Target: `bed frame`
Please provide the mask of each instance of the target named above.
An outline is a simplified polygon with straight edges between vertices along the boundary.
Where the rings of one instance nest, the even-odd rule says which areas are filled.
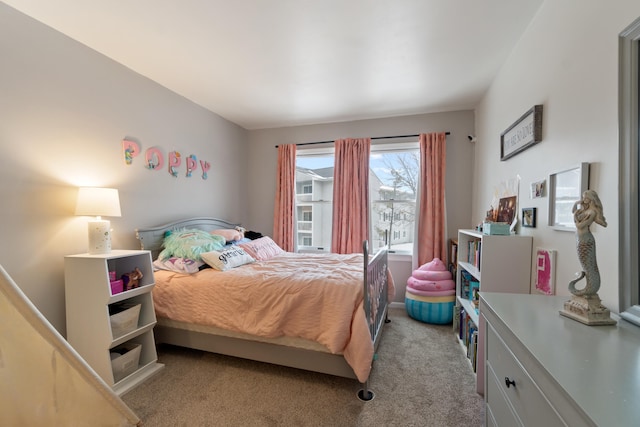
[[[355,374],[342,355],[328,353],[252,340],[201,332],[158,324],[153,331],[158,343],[164,343],[237,357],[263,362],[355,379]],[[369,255],[368,244],[365,240],[363,244],[364,262],[364,299],[365,315],[368,320],[375,353],[379,343],[383,325],[387,320],[388,301],[387,296],[387,252],[383,249],[373,256]],[[160,226],[136,229],[136,236],[140,242],[141,249],[150,250],[154,259],[161,250],[165,231],[186,228],[192,228],[210,231],[217,229],[231,229],[239,225],[215,218],[205,217],[197,217],[168,223]],[[363,389],[358,392],[358,397],[365,402],[374,398],[374,394],[368,389],[368,380],[363,385]]]

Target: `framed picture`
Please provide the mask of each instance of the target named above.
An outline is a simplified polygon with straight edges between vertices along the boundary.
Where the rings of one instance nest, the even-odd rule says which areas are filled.
[[[545,196],[546,194],[546,180],[542,180],[535,182],[531,183],[530,191],[530,195],[531,199],[540,198]]]
[[[501,161],[506,160],[532,146],[542,140],[542,119],[543,105],[536,105],[524,114],[513,124],[501,134]]]
[[[582,163],[578,165],[549,175],[549,212],[548,225],[559,231],[575,231],[575,224],[573,218],[573,207],[575,203],[580,200],[584,191],[588,189],[589,179],[589,163]]]
[[[524,227],[528,227],[535,228],[536,226],[536,209],[537,208],[534,207],[530,208],[523,208],[522,211],[522,226]]]
[[[556,251],[542,248],[536,248],[536,277],[535,286],[537,291],[546,295],[555,295],[555,273]]]
[[[511,224],[512,223],[516,213],[516,206],[517,196],[511,196],[509,197],[505,197],[500,199],[499,201],[497,218],[497,222],[505,222]]]

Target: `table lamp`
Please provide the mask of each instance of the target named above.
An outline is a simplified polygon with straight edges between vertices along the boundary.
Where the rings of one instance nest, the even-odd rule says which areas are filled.
[[[121,217],[118,189],[104,188],[83,187],[79,189],[75,214],[87,216],[96,216],[96,219],[91,219],[88,224],[89,254],[106,254],[111,252],[111,236],[110,221],[101,219],[102,216],[110,216]]]

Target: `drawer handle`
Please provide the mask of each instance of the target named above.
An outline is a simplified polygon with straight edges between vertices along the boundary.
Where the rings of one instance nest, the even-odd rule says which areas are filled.
[[[505,377],[505,384],[507,388],[511,388],[509,387],[511,386],[515,387],[516,385],[515,381],[514,380],[510,380],[509,377]]]

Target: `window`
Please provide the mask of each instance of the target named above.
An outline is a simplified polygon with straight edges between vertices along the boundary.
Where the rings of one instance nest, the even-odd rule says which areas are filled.
[[[640,210],[638,192],[640,181],[638,170],[640,159],[640,136],[639,132],[640,118],[640,74],[638,65],[640,58],[640,17],[620,34],[619,45],[620,57],[619,61],[620,73],[619,83],[620,145],[619,161],[620,185],[619,199],[620,207],[619,265],[620,299],[620,311],[623,318],[640,325],[640,293],[639,268],[640,261],[639,240],[639,220]]]
[[[370,160],[370,250],[374,252],[383,247],[397,253],[412,253],[415,232],[417,183],[419,178],[419,153],[418,142],[413,143],[372,145]],[[301,190],[296,198],[297,226],[296,230],[298,249],[309,249],[309,247],[331,247],[333,179],[333,170],[334,166],[333,149],[298,149],[296,164],[296,186]]]
[[[333,169],[334,163],[333,154],[313,149],[315,150],[301,150],[307,153],[301,156],[299,151],[296,161],[296,188],[298,189],[296,197],[296,240],[298,249],[307,249],[323,247],[328,248],[331,242],[333,185]]]

